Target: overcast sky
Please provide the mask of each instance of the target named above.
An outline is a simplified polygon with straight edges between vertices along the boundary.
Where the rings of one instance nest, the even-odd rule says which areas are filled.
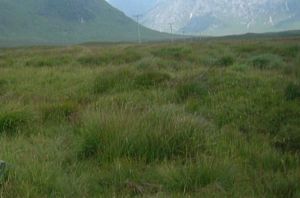
[[[153,8],[158,0],[107,0],[110,4],[124,12],[129,16],[131,16],[137,14],[146,13],[149,9]]]

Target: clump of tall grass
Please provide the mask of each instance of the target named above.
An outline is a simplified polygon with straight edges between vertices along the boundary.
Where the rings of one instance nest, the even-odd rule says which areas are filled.
[[[281,128],[274,141],[275,146],[281,150],[291,152],[300,152],[300,127],[299,123],[294,123],[296,124],[289,124]]]
[[[1,160],[0,161],[0,189],[2,186],[8,179],[9,174],[8,167],[7,163]]]
[[[203,137],[203,129],[206,126],[199,126],[196,122],[185,119],[186,120],[179,119],[171,113],[161,112],[151,112],[138,116],[126,115],[126,123],[122,122],[125,117],[124,113],[119,112],[120,115],[116,115],[108,121],[94,121],[86,125],[81,129],[84,141],[80,143],[80,147],[78,155],[82,158],[88,158],[92,156],[96,158],[113,159],[124,157],[142,161],[148,163],[162,160],[183,159],[193,157],[205,149],[205,140]],[[135,121],[136,123],[127,122],[129,120]]]
[[[161,48],[157,50],[153,51],[152,52],[153,55],[157,57],[159,57],[165,59],[170,59],[180,61],[185,60],[189,58],[192,52],[192,50],[188,48],[180,47],[170,47],[168,48]]]
[[[230,191],[233,186],[235,182],[235,171],[228,165],[223,165],[211,164],[208,162],[203,162],[196,165],[192,164],[192,165],[188,164],[184,166],[175,169],[169,172],[169,176],[165,183],[166,188],[171,192],[174,191],[185,193],[197,192],[206,187],[210,185],[216,185],[224,191]]]
[[[134,84],[138,87],[149,88],[151,87],[160,85],[162,83],[171,79],[171,77],[168,73],[164,73],[156,71],[147,71],[137,75],[134,79]]]
[[[216,63],[217,65],[225,67],[229,66],[234,64],[235,60],[233,56],[231,55],[225,55],[221,57],[216,61]]]
[[[127,137],[127,141],[123,142],[122,155],[135,159],[143,161],[147,163],[160,161],[165,160],[178,160],[192,158],[196,156],[199,152],[203,152],[205,149],[205,141],[201,135],[202,135],[201,129],[197,129],[195,126],[186,124],[180,124],[170,121],[170,124],[165,123],[161,126],[157,126],[164,128],[151,127],[145,128],[142,133],[135,133]],[[169,125],[173,124],[174,126]]]
[[[129,63],[136,62],[142,58],[142,57],[140,54],[135,51],[130,50],[126,50],[126,51],[115,53],[108,53],[89,55],[83,56],[78,59],[78,62],[83,65],[97,66],[113,64],[119,65],[121,64],[125,64]]]
[[[0,113],[0,134],[10,135],[14,135],[18,133],[27,126],[27,125],[31,119],[31,117],[29,113],[24,111],[12,111],[10,112],[4,112]]]
[[[5,80],[1,80],[0,78],[0,97],[3,93],[4,95],[5,89],[6,91],[5,87],[7,83]]]
[[[236,63],[232,65],[232,69],[234,69],[236,71],[243,72],[247,71],[248,67],[248,65],[246,64]]]
[[[100,128],[99,130],[93,130],[85,131],[84,129],[84,133],[83,136],[80,141],[79,146],[77,153],[77,155],[79,158],[80,159],[88,159],[97,155],[101,155],[101,151],[103,150],[103,139],[101,139],[103,131],[102,132]]]
[[[270,177],[265,178],[263,184],[266,190],[266,195],[269,196],[279,198],[285,197],[294,198],[298,197],[300,194],[299,186],[300,187],[299,181],[299,177],[297,176],[292,175],[284,176],[284,177],[277,174],[277,175]]]
[[[78,110],[78,106],[76,103],[72,102],[63,102],[61,103],[47,104],[41,107],[41,110],[43,121],[59,122],[66,121],[71,121],[73,117],[76,113]]]
[[[294,100],[298,98],[300,98],[300,85],[293,83],[289,83],[286,88],[285,91],[285,98],[288,100]]]
[[[279,48],[279,54],[280,54],[285,57],[292,58],[296,57],[299,54],[300,50],[300,45],[292,45],[290,46],[286,46]]]
[[[60,66],[68,64],[70,62],[70,58],[62,56],[63,57],[56,57],[40,56],[42,57],[37,56],[39,57],[34,57],[25,62],[25,66],[32,67],[49,67]]]
[[[126,89],[132,87],[133,83],[133,79],[135,78],[135,74],[129,70],[119,70],[117,71],[109,71],[102,73],[95,79],[93,89],[93,93],[97,94],[101,94],[115,90],[121,91]]]
[[[273,54],[260,54],[262,55],[257,55],[250,58],[249,60],[249,64],[256,68],[261,69],[277,69],[284,66],[285,64],[281,57],[277,55]]]
[[[176,91],[176,97],[178,102],[182,102],[191,97],[198,98],[205,97],[208,93],[208,87],[207,82],[199,80],[188,80],[186,81],[181,83],[177,86]]]

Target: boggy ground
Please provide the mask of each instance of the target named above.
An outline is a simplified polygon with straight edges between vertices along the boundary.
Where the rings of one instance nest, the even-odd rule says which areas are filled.
[[[42,47],[7,49],[0,49],[0,158],[8,163],[0,179],[0,197],[202,197],[300,197],[300,39],[276,39],[274,40],[226,40],[189,43],[131,45],[127,44],[111,45],[86,45],[66,47]]]

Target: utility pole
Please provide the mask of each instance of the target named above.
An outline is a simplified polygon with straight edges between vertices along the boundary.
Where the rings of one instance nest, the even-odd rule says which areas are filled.
[[[169,23],[171,34],[172,37],[171,38],[172,44],[174,42],[173,31],[173,23]]]
[[[185,33],[184,29],[182,32],[184,43],[186,43]]]
[[[137,31],[138,43],[141,44],[142,43],[141,36],[140,25],[139,20],[142,15],[134,15],[135,19],[136,17],[137,27]]]

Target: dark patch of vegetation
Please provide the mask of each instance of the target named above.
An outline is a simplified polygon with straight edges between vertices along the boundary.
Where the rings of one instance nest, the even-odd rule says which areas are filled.
[[[115,89],[116,90],[121,91],[126,89],[132,87],[134,76],[135,78],[135,74],[129,70],[118,70],[120,71],[106,72],[101,74],[95,79],[94,83],[93,92],[96,94],[102,94],[108,92],[109,92]]]
[[[0,113],[0,134],[10,135],[14,135],[20,132],[28,123],[30,119],[30,115],[26,112],[22,111],[14,111],[10,112],[4,112]]]
[[[235,177],[234,173],[230,168],[225,166],[221,167],[215,166],[217,165],[209,164],[202,163],[197,166],[193,166],[181,167],[171,174],[170,180],[167,180],[166,187],[171,191],[177,191],[185,193],[190,192],[195,192],[200,190],[210,185],[217,185],[214,187],[220,188],[225,191],[230,190],[234,183]]]
[[[192,50],[188,48],[178,47],[172,47],[168,48],[163,48],[153,51],[152,52],[153,55],[157,57],[159,57],[165,59],[171,59],[179,61],[187,60],[190,56],[192,54]]]
[[[157,86],[166,81],[170,80],[171,78],[169,74],[155,71],[147,71],[149,72],[145,72],[136,76],[134,80],[134,84],[139,87],[149,88],[155,86]]]
[[[41,57],[37,56],[39,57],[35,57],[29,60],[25,63],[25,66],[34,67],[49,67],[60,66],[68,64],[70,61],[68,57],[50,57],[44,58],[46,57]]]
[[[76,117],[78,106],[76,103],[72,102],[64,102],[62,103],[48,104],[41,107],[42,117],[43,117],[43,121],[59,122],[66,121],[72,121],[72,119]]]
[[[227,66],[233,65],[235,61],[234,57],[230,55],[227,55],[223,56],[217,60],[217,65],[226,67]]]
[[[286,88],[285,91],[285,98],[288,100],[294,100],[300,98],[300,85],[293,83],[289,83]]]
[[[184,124],[177,126],[179,128],[172,127],[168,128],[166,127],[170,125],[166,122],[161,125],[162,128],[158,128],[154,131],[146,128],[142,131],[144,133],[136,133],[135,135],[127,137],[127,141],[122,142],[123,147],[122,150],[122,155],[129,157],[134,159],[141,160],[147,163],[160,161],[165,160],[172,160],[176,159],[180,160],[182,157],[193,158],[198,152],[202,152],[205,148],[205,141],[198,138],[201,136],[201,131],[197,130],[196,126],[189,126],[188,124]],[[169,120],[170,124],[177,125],[173,120]],[[165,118],[161,118],[162,120]],[[198,139],[198,141],[194,140]]]
[[[285,46],[281,48],[280,48],[279,52],[282,56],[290,58],[296,57],[299,54],[300,50],[300,46],[298,45],[295,45],[291,46]]]
[[[112,64],[116,64],[120,65],[121,64],[126,64],[130,63],[135,62],[141,59],[142,57],[139,53],[129,50],[127,50],[121,53],[105,53],[97,55],[97,54],[80,57],[78,60],[79,63],[83,65],[94,66],[100,66]]]
[[[260,55],[259,55],[251,57],[249,61],[252,66],[259,69],[274,69],[279,68],[284,66],[285,64],[280,56],[279,56],[272,54],[262,54]]]
[[[192,97],[198,98],[201,99],[207,95],[208,93],[208,87],[207,82],[204,81],[199,79],[200,80],[189,80],[185,82],[179,84],[176,89],[177,95],[177,100],[180,102],[185,101],[187,98]]]
[[[4,93],[6,89],[5,85],[7,84],[7,81],[0,79],[0,97],[3,93],[4,95]]]
[[[101,139],[101,134],[102,132],[100,128],[99,130],[84,131],[87,133],[84,133],[80,144],[79,144],[80,146],[77,154],[80,159],[87,159],[93,157],[94,157],[98,154],[101,155],[100,151],[103,149],[103,144]]]
[[[6,162],[0,160],[0,187],[1,189],[4,184],[8,180],[9,176],[8,166]]]
[[[289,124],[281,128],[281,129],[277,135],[276,136],[275,141],[274,143],[277,148],[284,151],[296,152],[300,152],[300,125],[295,123],[296,124],[292,125]]]
[[[294,198],[298,197],[299,193],[299,187],[300,187],[298,178],[289,176],[291,177],[282,178],[278,177],[270,178],[268,181],[267,180],[265,185],[267,186],[268,192],[267,190],[268,195],[272,196],[273,197],[280,198],[285,197],[290,198]]]

